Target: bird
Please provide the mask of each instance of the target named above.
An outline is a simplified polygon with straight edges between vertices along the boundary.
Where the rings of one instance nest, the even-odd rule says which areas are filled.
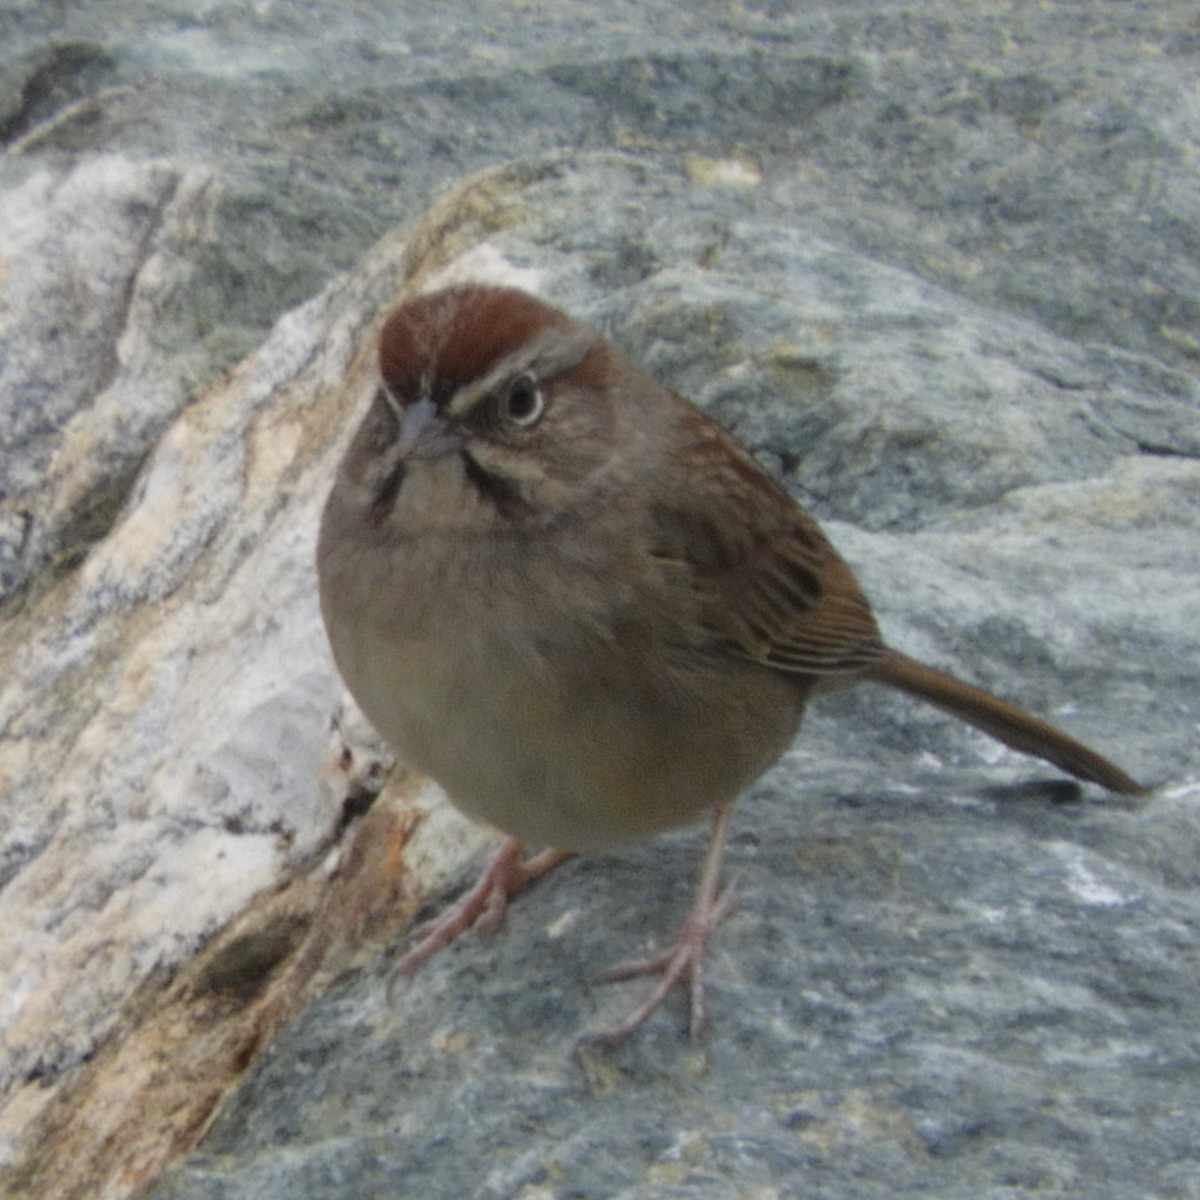
[[[736,799],[791,746],[810,698],[867,681],[901,690],[1081,780],[1133,797],[1146,789],[1105,757],[1018,706],[888,646],[851,569],[807,510],[715,420],[682,394],[649,376],[601,334],[526,290],[472,282],[409,296],[387,316],[378,338],[378,374],[369,406],[344,454],[323,511],[316,547],[320,607],[334,661],[351,695],[401,761],[439,783],[456,808],[505,835],[474,887],[422,928],[393,975],[409,974],[467,927],[495,927],[513,893],[574,853],[611,847],[713,817],[694,901],[677,938],[663,953],[611,967],[606,978],[656,977],[645,999],[618,1025],[595,1036],[617,1045],[648,1019],[677,986],[687,986],[693,1036],[705,1022],[704,957],[712,933],[733,904],[719,874]]]

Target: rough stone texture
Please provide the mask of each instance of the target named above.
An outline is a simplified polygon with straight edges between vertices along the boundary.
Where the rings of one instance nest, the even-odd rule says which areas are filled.
[[[0,809],[0,1187],[17,1196],[760,1196],[1199,1196],[1200,1006],[1196,993],[1200,458],[1197,19],[1188,4],[687,6],[653,1],[635,6],[384,5],[88,5],[57,19],[46,5],[7,5],[0,22]],[[650,370],[706,403],[812,506],[859,573],[890,640],[1051,715],[1161,790],[1137,811],[1053,781],[1053,773],[897,697],[862,689],[814,708],[798,746],[745,802],[729,861],[742,901],[713,952],[709,1036],[689,1047],[674,1005],[615,1055],[579,1041],[630,1006],[638,986],[589,983],[606,963],[669,935],[684,910],[702,838],[689,832],[564,866],[515,905],[498,939],[466,938],[389,997],[383,983],[405,924],[467,873],[487,843],[420,781],[396,773],[372,806],[390,759],[339,701],[316,612],[311,554],[317,515],[350,420],[371,385],[371,330],[395,295],[442,272],[516,278],[600,325]]]
[[[3,403],[0,425],[0,602],[26,586],[41,590],[112,525],[148,449],[185,402],[186,354],[169,345],[163,313],[185,302],[193,249],[212,208],[212,180],[201,171],[103,156],[85,161],[67,174],[42,169],[0,197],[0,291]]]

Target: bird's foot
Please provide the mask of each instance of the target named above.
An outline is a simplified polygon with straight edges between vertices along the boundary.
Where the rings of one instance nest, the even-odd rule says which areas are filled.
[[[616,981],[644,975],[659,975],[659,980],[645,999],[619,1024],[594,1036],[597,1041],[614,1046],[622,1042],[660,1008],[670,993],[678,986],[688,985],[690,1010],[689,1033],[693,1039],[698,1036],[705,1019],[704,989],[706,953],[712,934],[734,906],[736,899],[728,886],[704,908],[694,904],[675,943],[663,951],[648,958],[627,960],[608,968],[599,978],[603,981]]]
[[[494,930],[502,919],[512,895],[572,855],[569,851],[547,849],[522,862],[523,842],[510,838],[503,843],[470,889],[444,913],[421,924],[415,930],[416,943],[393,968],[388,981],[389,992],[401,975],[413,974],[434,954],[472,925],[486,931]]]
[[[614,1046],[622,1042],[660,1008],[675,987],[688,983],[690,1005],[689,1032],[693,1039],[697,1037],[704,1022],[704,961],[709,941],[718,926],[735,905],[731,886],[718,891],[720,869],[734,807],[729,805],[715,810],[709,843],[692,906],[675,943],[664,951],[648,958],[621,962],[605,971],[600,978],[606,982],[644,975],[659,975],[659,980],[646,998],[619,1024],[588,1039]]]

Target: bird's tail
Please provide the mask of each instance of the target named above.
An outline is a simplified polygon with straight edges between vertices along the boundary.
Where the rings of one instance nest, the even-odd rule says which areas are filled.
[[[1147,790],[1106,758],[1020,707],[889,648],[888,653],[872,666],[867,677],[917,696],[985,732],[1011,748],[1044,759],[1077,778],[1095,783],[1114,792],[1129,795],[1144,795]]]

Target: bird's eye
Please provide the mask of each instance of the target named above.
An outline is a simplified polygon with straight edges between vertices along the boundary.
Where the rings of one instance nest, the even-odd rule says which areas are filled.
[[[544,396],[533,377],[523,373],[515,378],[500,398],[499,408],[502,417],[507,421],[520,427],[527,428],[535,424],[542,416],[545,406]]]

